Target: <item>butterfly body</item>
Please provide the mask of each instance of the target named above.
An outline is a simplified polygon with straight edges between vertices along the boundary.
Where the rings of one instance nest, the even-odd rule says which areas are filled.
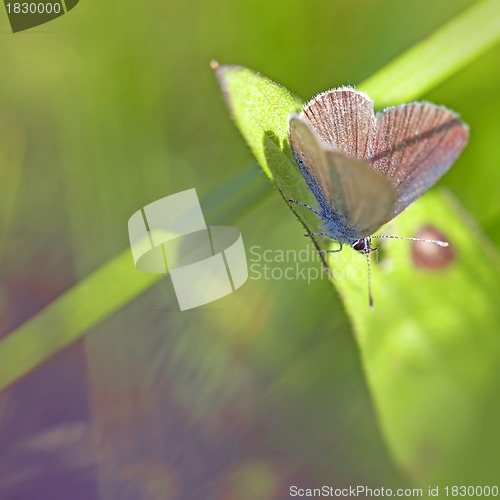
[[[321,93],[308,103],[300,114],[292,114],[289,119],[289,141],[297,164],[316,202],[314,208],[299,200],[288,200],[308,208],[318,216],[320,232],[310,232],[310,236],[325,236],[340,243],[340,248],[329,252],[340,251],[344,243],[366,256],[369,271],[369,254],[377,249],[371,246],[372,234],[400,213],[429,189],[446,173],[465,146],[468,139],[468,128],[455,113],[444,107],[425,102],[416,102],[388,108],[375,115],[373,101],[365,94],[347,86]],[[446,242],[418,239],[441,246],[448,246]],[[370,308],[373,301],[368,279]],[[375,236],[390,238],[400,238],[393,236]]]
[[[340,243],[347,244],[357,250],[361,247],[359,242],[370,238],[368,236],[364,237],[359,234],[357,230],[346,225],[344,221],[340,220],[333,214],[325,214],[322,218],[321,223],[323,230],[327,237]]]
[[[432,186],[448,170],[467,142],[468,128],[451,110],[429,103],[411,103],[388,108],[375,115],[373,101],[364,93],[349,87],[342,87],[321,93],[306,105],[300,115],[292,114],[289,120],[289,138],[296,162],[316,201],[321,228],[328,237],[364,253],[372,251],[369,237],[384,224],[396,216]]]

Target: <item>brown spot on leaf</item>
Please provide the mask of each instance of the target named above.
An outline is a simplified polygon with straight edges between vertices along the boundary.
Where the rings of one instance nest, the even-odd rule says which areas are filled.
[[[446,235],[433,226],[425,225],[420,228],[415,235],[415,237],[430,240],[436,240],[448,242],[448,246],[444,247],[430,243],[421,241],[416,241],[412,242],[411,254],[413,263],[417,268],[436,269],[443,269],[447,267],[455,260],[456,254],[453,246]]]

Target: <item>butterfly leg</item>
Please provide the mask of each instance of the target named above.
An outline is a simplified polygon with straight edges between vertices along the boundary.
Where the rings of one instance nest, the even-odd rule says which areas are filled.
[[[318,216],[318,217],[323,218],[323,216],[313,208],[307,204],[296,200],[290,199],[289,198],[288,202],[293,203],[295,203],[305,207],[311,211]]]
[[[323,232],[311,232],[303,235],[306,236],[322,236],[329,237],[329,235],[327,233]]]
[[[303,235],[306,236],[324,236],[331,239],[331,236],[324,232],[313,232]],[[326,250],[323,252],[330,253],[334,253],[342,251],[343,245],[341,242],[338,242],[340,246],[339,249],[333,250]]]
[[[332,250],[325,250],[326,253],[336,253],[341,251],[343,247],[343,246],[342,242],[339,242],[340,247],[338,249]]]

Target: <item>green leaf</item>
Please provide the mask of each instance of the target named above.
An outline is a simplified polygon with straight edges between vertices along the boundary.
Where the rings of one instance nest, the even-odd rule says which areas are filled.
[[[500,363],[500,337],[496,334],[500,320],[497,303],[500,292],[500,257],[455,204],[442,194],[430,193],[383,229],[393,235],[414,236],[419,229],[430,224],[451,242],[454,255],[449,264],[440,270],[417,268],[411,253],[414,243],[402,241],[386,242],[381,263],[371,262],[375,310],[369,311],[367,292],[367,265],[365,257],[349,249],[329,256],[334,281],[349,314],[362,355],[366,373],[387,443],[396,461],[418,485],[433,483],[448,484],[458,480],[479,484],[493,480],[500,467],[499,395]],[[255,155],[284,198],[310,202],[308,191],[293,160],[286,134],[287,118],[296,108],[297,100],[278,85],[248,69],[231,67],[218,67],[217,72],[234,119]],[[437,34],[396,61],[360,87],[382,97],[382,103],[393,103],[412,98],[440,82],[498,40],[500,33],[498,2],[485,2],[476,6],[445,27]],[[290,207],[308,229],[318,222],[309,210]]]
[[[286,89],[263,76],[247,68],[235,66],[220,66],[216,63],[212,63],[222,88],[227,104],[236,123],[260,164],[269,177],[273,177],[272,169],[278,169],[277,173],[281,173],[287,159],[283,158],[282,150],[287,141],[288,117],[292,112],[300,110],[303,102]],[[293,163],[293,157],[288,149],[287,154],[289,160]]]
[[[441,270],[417,267],[413,254],[415,242],[383,240],[380,262],[372,261],[372,281],[376,308],[368,310],[366,291],[367,283],[366,262],[363,256],[349,250],[333,256],[329,263],[338,270],[336,284],[350,316],[361,352],[367,378],[387,443],[396,460],[416,483],[424,485],[434,482],[448,485],[459,479],[476,484],[493,480],[500,469],[499,449],[500,393],[500,337],[497,332],[500,321],[497,299],[500,295],[500,259],[498,253],[462,211],[457,202],[441,193],[432,192],[427,194],[383,229],[386,235],[414,236],[421,227],[430,226],[439,230],[450,243],[455,256]],[[428,244],[417,248],[437,257],[445,250]]]
[[[288,139],[288,118],[291,113],[299,111],[304,104],[285,88],[252,70],[236,66],[219,66],[215,63],[213,65],[225,96],[226,102],[239,129],[265,172],[272,180],[283,198],[302,223],[306,232],[318,230],[316,216],[308,210],[298,210],[296,204],[289,203],[290,198],[313,206],[314,199],[295,163]],[[319,248],[319,242],[314,239],[315,245]]]

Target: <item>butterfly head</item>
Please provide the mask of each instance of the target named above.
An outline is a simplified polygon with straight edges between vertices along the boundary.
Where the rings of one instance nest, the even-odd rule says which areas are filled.
[[[366,237],[354,241],[350,244],[353,249],[363,254],[368,254],[377,250],[378,250],[378,247],[371,247],[371,239],[370,237]]]

